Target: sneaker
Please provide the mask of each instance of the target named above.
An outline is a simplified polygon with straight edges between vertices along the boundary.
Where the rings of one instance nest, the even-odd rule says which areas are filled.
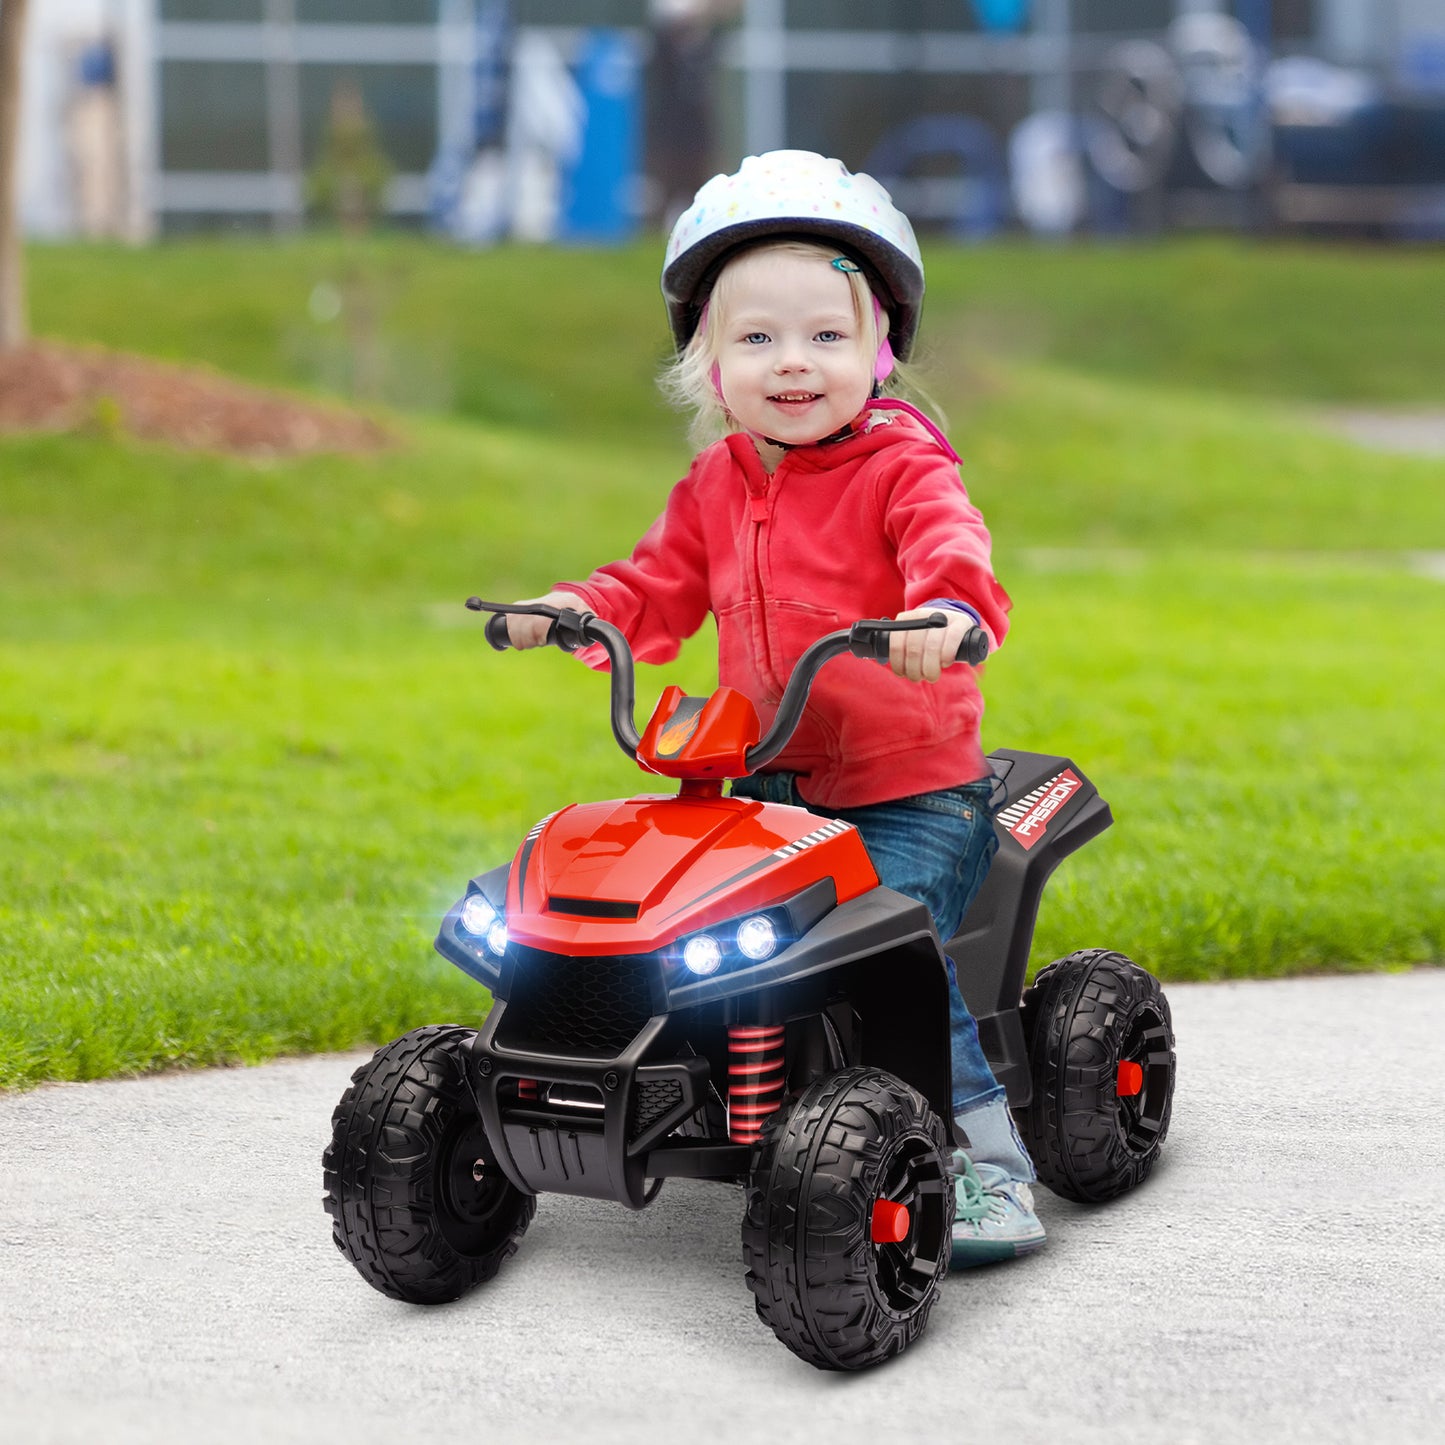
[[[1035,1250],[1045,1242],[1045,1232],[1034,1212],[1033,1194],[1028,1183],[1010,1177],[1000,1166],[984,1163],[975,1166],[963,1151],[954,1152],[956,1206],[952,1234],[951,1268],[957,1270],[1009,1259]]]

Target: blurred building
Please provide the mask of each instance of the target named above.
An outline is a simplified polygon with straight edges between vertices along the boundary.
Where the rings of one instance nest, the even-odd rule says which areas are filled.
[[[921,223],[971,235],[1022,222],[1040,230],[1276,223],[1445,228],[1445,0],[837,0],[50,0],[32,8],[21,201],[32,232],[142,235],[229,225],[290,229],[305,222],[306,177],[320,150],[333,90],[354,80],[391,169],[385,205],[396,222],[440,221],[475,240],[580,224],[568,198],[583,180],[591,185],[590,235],[622,234],[638,221],[665,222],[695,173],[732,165],[743,154],[786,145],[819,150],[882,173]]]

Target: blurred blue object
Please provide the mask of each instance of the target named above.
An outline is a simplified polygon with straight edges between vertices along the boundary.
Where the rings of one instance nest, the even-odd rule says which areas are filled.
[[[972,5],[980,25],[986,31],[996,33],[1018,33],[1024,29],[1028,20],[1031,0],[972,0]]]
[[[951,235],[965,239],[984,239],[998,231],[1004,216],[1007,176],[1001,148],[988,124],[965,115],[919,116],[884,134],[862,167],[887,187],[900,207],[917,222],[943,221]],[[956,178],[914,177],[912,173],[920,162],[950,158],[958,163],[960,175]]]
[[[624,32],[601,29],[588,32],[573,72],[587,110],[580,153],[564,180],[558,235],[562,240],[616,244],[635,233],[639,212],[641,57],[636,42]]]
[[[469,244],[490,244],[498,240],[506,224],[505,205],[500,203],[480,208],[468,204],[468,188],[481,155],[504,147],[509,59],[513,32],[510,0],[481,0],[473,15],[473,56],[468,76],[469,89],[463,126],[446,131],[427,174],[427,217],[430,227]]]
[[[77,78],[83,87],[110,87],[116,83],[116,68],[114,48],[111,42],[107,39],[90,42],[80,50],[77,60]]]
[[[1276,209],[1283,221],[1326,226],[1365,227],[1379,233],[1418,240],[1445,236],[1445,99],[1428,85],[1430,66],[1416,59],[1415,83],[1389,92],[1364,73],[1340,70],[1320,62],[1297,59],[1271,67],[1270,99],[1274,122],[1272,182]]]
[[[506,110],[507,65],[511,42],[512,20],[510,0],[485,0],[476,10],[474,24],[474,57],[472,71],[472,141],[474,148],[503,144]]]
[[[1408,37],[1402,45],[1399,68],[1399,81],[1404,89],[1419,94],[1445,96],[1445,33],[1437,34],[1424,34]]]
[[[1284,180],[1298,183],[1361,186],[1445,186],[1445,105],[1403,101],[1376,101],[1363,106],[1332,124],[1277,125],[1274,134],[1276,165]]]

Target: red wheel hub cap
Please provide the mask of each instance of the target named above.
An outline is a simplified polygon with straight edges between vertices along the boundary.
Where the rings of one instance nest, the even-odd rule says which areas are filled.
[[[876,1244],[900,1244],[907,1236],[910,1225],[909,1210],[905,1205],[886,1200],[879,1200],[874,1203],[871,1220],[871,1239]]]

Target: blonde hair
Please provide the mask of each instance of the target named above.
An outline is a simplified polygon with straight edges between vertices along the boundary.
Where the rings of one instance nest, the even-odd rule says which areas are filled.
[[[719,272],[696,330],[681,354],[663,369],[658,384],[672,405],[693,413],[688,432],[690,443],[701,448],[729,432],[743,430],[728,411],[712,379],[735,287],[735,261],[769,253],[791,255],[831,262],[841,254],[836,246],[804,239],[783,239],[755,244],[734,255]],[[888,334],[889,320],[886,310],[874,310],[874,296],[861,269],[839,269],[849,282],[860,347],[871,360]],[[922,391],[896,360],[893,372],[882,387],[890,395],[903,390]]]

